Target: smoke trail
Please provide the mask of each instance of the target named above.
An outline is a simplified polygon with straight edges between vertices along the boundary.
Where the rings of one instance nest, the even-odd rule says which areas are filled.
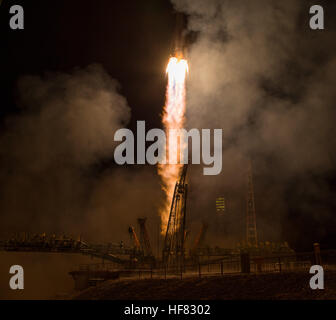
[[[166,95],[166,103],[163,116],[163,122],[166,132],[167,141],[166,148],[166,153],[169,158],[168,164],[160,164],[158,167],[158,172],[162,180],[162,187],[165,193],[166,197],[164,205],[160,211],[162,232],[164,233],[168,223],[170,206],[171,199],[173,195],[174,187],[175,183],[179,176],[181,164],[174,164],[177,163],[179,151],[177,138],[170,131],[170,129],[180,129],[183,127],[186,108],[185,95],[186,97],[186,85],[185,87],[186,74],[188,71],[188,65],[186,60],[173,57],[169,60],[167,68],[168,80]],[[180,144],[179,148],[184,148]]]

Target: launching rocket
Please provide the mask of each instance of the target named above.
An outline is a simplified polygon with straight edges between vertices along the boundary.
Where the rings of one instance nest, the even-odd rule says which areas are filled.
[[[173,56],[178,57],[176,58],[181,59],[185,57],[185,38],[184,31],[185,23],[185,19],[183,14],[177,11],[176,16],[175,34],[174,37],[174,45]]]
[[[173,197],[175,185],[180,176],[182,165],[175,162],[184,151],[185,146],[177,141],[171,134],[171,129],[178,130],[183,128],[185,120],[186,100],[186,78],[188,71],[188,63],[185,54],[185,39],[183,31],[185,30],[185,16],[181,13],[177,13],[174,38],[173,44],[172,55],[169,59],[166,70],[168,81],[167,83],[166,98],[162,120],[166,132],[169,135],[166,147],[166,153],[170,159],[168,164],[158,164],[158,172],[162,181],[162,187],[166,196],[164,205],[160,209],[162,233],[165,235],[170,214],[171,200]]]

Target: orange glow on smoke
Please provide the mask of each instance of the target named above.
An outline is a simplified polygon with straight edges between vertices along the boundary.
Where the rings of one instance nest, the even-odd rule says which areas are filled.
[[[184,146],[178,146],[178,140],[171,136],[169,136],[169,129],[183,129],[186,106],[185,97],[186,99],[186,87],[185,82],[188,71],[188,62],[184,59],[179,59],[175,57],[171,57],[169,60],[166,71],[168,76],[168,81],[166,93],[166,102],[163,115],[163,122],[166,132],[167,142],[166,146],[167,164],[159,164],[158,171],[162,181],[162,187],[165,193],[166,197],[164,205],[160,210],[161,222],[161,230],[164,235],[168,222],[171,202],[173,195],[175,184],[179,177],[182,166],[181,164],[173,164],[172,159],[179,159],[180,148]]]

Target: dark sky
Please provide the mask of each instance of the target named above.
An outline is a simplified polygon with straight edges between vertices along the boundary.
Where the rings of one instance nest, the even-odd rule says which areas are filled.
[[[173,7],[169,1],[157,1],[153,0],[143,1],[110,1],[104,0],[94,1],[52,1],[16,2],[16,4],[24,3],[25,15],[25,31],[13,31],[8,27],[9,15],[9,8],[13,1],[3,1],[1,8],[1,33],[3,58],[1,62],[1,96],[7,103],[2,103],[1,114],[5,115],[9,112],[15,111],[15,87],[18,76],[25,74],[40,74],[51,71],[68,72],[76,67],[84,67],[92,63],[101,63],[111,76],[120,82],[122,95],[126,96],[132,109],[132,121],[146,119],[149,125],[158,126],[160,122],[159,114],[164,103],[165,86],[166,82],[164,71],[169,53],[172,47],[175,24],[175,17]]]
[[[139,200],[145,211],[157,210],[158,202],[147,208],[146,203],[154,202],[162,196],[154,170],[139,174],[127,173],[113,173],[108,178],[99,170],[114,170],[109,160],[101,169],[102,160],[110,159],[110,154],[94,149],[95,161],[87,160],[84,165],[100,172],[87,172],[80,163],[80,178],[77,170],[71,169],[75,160],[59,169],[59,162],[49,160],[55,155],[49,155],[45,172],[26,167],[37,150],[29,144],[40,143],[30,125],[26,136],[17,133],[27,127],[27,122],[21,123],[21,114],[27,115],[20,102],[30,100],[30,94],[37,99],[40,93],[31,89],[29,79],[19,86],[21,76],[32,75],[44,78],[45,74],[72,73],[75,68],[84,69],[93,63],[99,63],[112,79],[116,79],[121,86],[116,90],[126,98],[131,111],[129,126],[133,129],[137,120],[146,120],[147,127],[160,127],[162,109],[165,99],[166,78],[164,70],[173,46],[176,19],[173,7],[169,0],[121,1],[100,0],[94,1],[72,0],[14,1],[25,9],[25,30],[11,30],[8,25],[9,8],[13,1],[4,0],[0,8],[1,69],[0,76],[1,107],[0,112],[1,132],[6,135],[2,143],[1,196],[2,219],[14,221],[21,231],[32,218],[41,221],[40,228],[51,228],[44,220],[50,207],[60,204],[50,215],[52,222],[63,221],[62,210],[68,207],[69,195],[67,191],[77,187],[76,179],[80,181],[75,199],[84,199],[90,193],[90,208],[105,208],[106,199],[129,199],[119,189],[123,186],[132,196],[129,204],[117,205],[111,200],[108,205],[111,211],[123,210],[134,218],[138,204],[131,203]],[[313,242],[318,240],[326,248],[335,247],[336,171],[335,158],[332,166],[325,167],[318,161],[314,161],[321,171],[309,164],[302,170],[293,169],[296,157],[301,159],[318,158],[319,148],[310,156],[316,145],[323,145],[321,158],[330,153],[331,158],[336,154],[332,148],[335,137],[329,132],[315,139],[311,150],[308,143],[304,150],[294,138],[305,132],[323,131],[325,120],[336,115],[326,108],[320,120],[304,113],[298,115],[299,121],[306,116],[307,121],[295,131],[295,123],[287,127],[293,116],[280,117],[279,127],[285,134],[271,136],[275,133],[259,124],[272,124],[273,115],[264,112],[268,103],[290,110],[299,110],[310,85],[317,78],[321,78],[321,88],[316,86],[322,102],[324,82],[333,85],[335,78],[325,79],[317,70],[331,70],[327,63],[335,58],[335,6],[325,0],[327,34],[307,30],[309,1],[296,0],[302,7],[294,24],[299,36],[293,40],[286,30],[291,24],[274,22],[274,39],[267,33],[272,31],[273,21],[266,15],[264,22],[258,17],[262,10],[247,12],[237,5],[238,17],[240,10],[243,23],[235,25],[236,17],[232,18],[229,7],[226,18],[232,23],[224,32],[235,26],[238,31],[232,33],[245,44],[240,47],[239,41],[227,50],[220,44],[232,41],[215,22],[220,14],[201,19],[197,7],[184,9],[195,19],[188,29],[202,34],[191,52],[192,70],[189,95],[190,105],[200,104],[201,110],[190,117],[191,125],[202,125],[195,118],[205,119],[215,126],[226,128],[225,121],[231,117],[213,107],[226,99],[235,106],[245,101],[243,96],[257,107],[247,111],[248,119],[232,127],[226,139],[228,152],[224,160],[225,165],[241,158],[240,154],[252,154],[256,165],[255,180],[259,227],[265,230],[260,232],[265,241],[274,235],[273,222],[278,233],[274,240],[288,240],[295,248],[310,249]],[[211,217],[215,196],[227,195],[230,210],[230,195],[234,199],[225,229],[226,235],[235,234],[235,240],[244,237],[245,184],[239,185],[243,169],[236,173],[229,165],[225,174],[210,181],[208,176],[200,180],[191,176],[190,210],[195,209],[196,222]],[[226,51],[233,60],[225,62],[234,69],[232,87],[218,86],[222,73],[210,64]],[[40,190],[42,198],[46,199],[38,214],[39,206],[34,204],[36,194],[27,194],[26,190]],[[87,205],[83,200],[79,206],[71,205],[72,219],[84,218],[78,212]],[[246,28],[255,44],[251,53],[251,62],[244,64],[249,58],[246,52],[251,49],[244,36]],[[329,105],[333,107],[330,87],[325,86]],[[7,227],[14,230],[13,223],[1,222],[2,230]],[[236,53],[241,53],[245,57],[237,67]],[[68,186],[59,186],[58,175],[64,182],[71,181]],[[10,197],[19,202],[22,195],[22,206],[13,205]],[[146,190],[144,182],[150,180],[147,192],[138,192],[138,188]],[[89,230],[102,232],[104,221],[97,227]],[[195,79],[204,84],[204,92],[197,87]],[[48,182],[43,179],[45,173],[52,174]],[[258,88],[250,85],[256,79],[258,75]],[[252,139],[246,149],[246,136]],[[89,187],[82,189],[83,178]],[[266,22],[265,31],[258,26]],[[25,151],[17,155],[16,147]],[[106,194],[106,188],[110,188],[112,194]],[[237,82],[250,84],[235,86]],[[84,175],[95,175],[93,180]],[[255,138],[262,130],[263,136]],[[10,156],[6,159],[7,146]],[[286,48],[286,56],[280,49]],[[93,217],[83,221],[94,221]],[[125,226],[131,222],[124,220]],[[78,80],[82,75],[73,77]],[[60,222],[57,229],[64,225]],[[287,157],[287,151],[293,152]]]

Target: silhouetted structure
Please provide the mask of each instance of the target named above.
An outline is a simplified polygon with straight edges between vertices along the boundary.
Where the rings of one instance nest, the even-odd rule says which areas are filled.
[[[185,182],[187,169],[187,165],[184,165],[182,171],[180,179],[175,186],[166,233],[163,251],[163,263],[168,267],[172,266],[178,268],[176,269],[181,269],[184,263],[184,250],[185,228],[186,212],[187,186]]]
[[[250,159],[249,163],[248,172],[248,182],[247,199],[246,230],[246,240],[248,244],[253,246],[257,246],[258,242],[257,236],[256,219],[255,202],[254,195],[253,178],[252,167],[252,163]]]

